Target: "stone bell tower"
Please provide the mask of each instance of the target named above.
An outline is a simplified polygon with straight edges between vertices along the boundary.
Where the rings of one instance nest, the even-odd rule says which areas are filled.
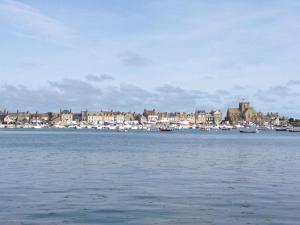
[[[244,100],[240,102],[239,105],[239,109],[242,115],[245,111],[246,110],[250,108],[250,102],[246,101],[244,101]]]

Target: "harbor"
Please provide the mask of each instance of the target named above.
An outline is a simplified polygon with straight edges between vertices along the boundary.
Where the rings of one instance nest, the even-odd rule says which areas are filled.
[[[88,110],[75,113],[70,110],[61,110],[58,112],[38,113],[22,112],[11,113],[5,110],[0,113],[0,129],[84,129],[107,130],[122,132],[133,131],[172,131],[192,129],[203,132],[214,131],[225,131],[238,130],[242,133],[258,133],[261,131],[278,131],[299,132],[300,127],[299,120],[282,116],[277,113],[266,113],[256,112],[249,102],[245,101],[241,101],[238,108],[228,108],[225,118],[220,110],[211,110],[209,113],[204,110],[197,110],[191,113],[181,112],[158,112],[154,109],[150,110],[144,109],[143,113],[129,112],[106,111],[92,112]]]
[[[299,64],[300,42],[300,0],[251,1],[149,0],[105,0],[77,1],[0,0],[0,79],[0,225],[300,225],[300,219],[300,70]]]

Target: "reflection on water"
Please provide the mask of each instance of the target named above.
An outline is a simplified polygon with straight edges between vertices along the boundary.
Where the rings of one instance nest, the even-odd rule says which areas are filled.
[[[124,133],[82,130],[78,131],[48,130],[0,130],[0,224],[45,224],[49,225],[58,224],[219,224],[233,225],[248,224],[299,224],[300,218],[299,210],[300,202],[300,134],[268,132],[257,134],[241,134],[237,132],[211,132],[185,131],[166,133],[152,132],[130,132]]]

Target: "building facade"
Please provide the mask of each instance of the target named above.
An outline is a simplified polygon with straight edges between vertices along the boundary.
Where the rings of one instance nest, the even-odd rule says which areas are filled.
[[[232,124],[236,124],[244,122],[255,122],[256,120],[257,115],[254,109],[254,108],[251,107],[249,102],[245,101],[243,101],[239,103],[239,107],[237,108],[229,108],[227,111],[227,115],[226,120],[230,122]]]
[[[64,124],[71,124],[73,121],[73,114],[71,110],[62,110],[64,111],[60,111],[60,122]]]

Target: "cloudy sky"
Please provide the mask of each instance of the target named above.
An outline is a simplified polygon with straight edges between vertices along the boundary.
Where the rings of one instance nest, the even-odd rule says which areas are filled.
[[[197,109],[221,108],[225,113],[227,107],[235,106],[240,99],[247,98],[258,111],[274,111],[286,115],[300,117],[300,1],[296,0],[179,0],[53,0],[49,1],[29,0],[0,0],[0,109],[21,110],[56,111],[60,108],[85,109],[95,110],[100,109],[108,110],[141,111],[145,108],[156,108],[162,111],[193,111]]]

